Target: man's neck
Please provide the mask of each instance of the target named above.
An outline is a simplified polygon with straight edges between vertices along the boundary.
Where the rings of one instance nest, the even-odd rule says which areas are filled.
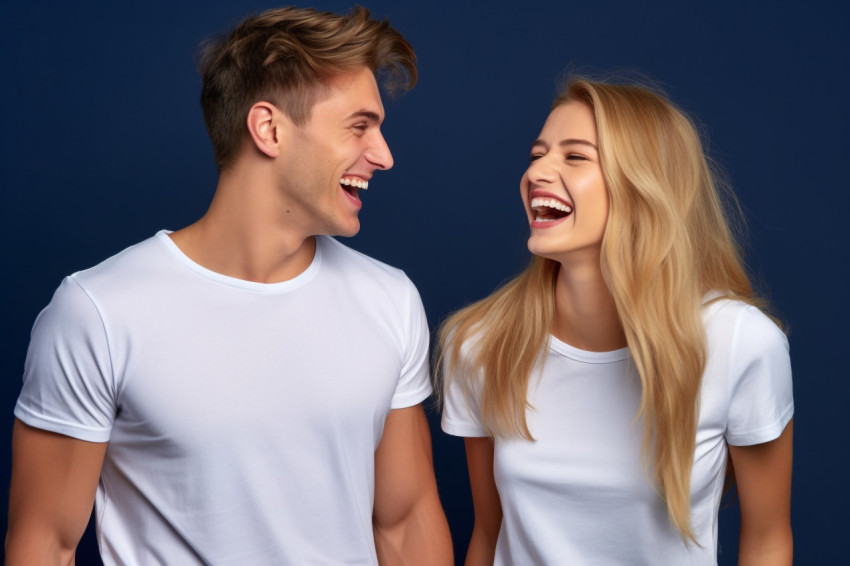
[[[200,265],[215,272],[235,278],[262,283],[274,283],[293,279],[308,268],[315,254],[315,238],[310,235],[298,233],[298,228],[281,219],[273,200],[274,189],[265,185],[262,176],[232,171],[222,175],[208,211],[195,223],[171,234],[171,238],[184,254]]]

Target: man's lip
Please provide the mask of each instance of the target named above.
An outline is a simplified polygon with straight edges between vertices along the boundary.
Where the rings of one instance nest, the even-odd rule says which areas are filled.
[[[340,188],[346,199],[359,210],[362,206],[362,202],[359,197],[358,193],[358,189],[354,188],[353,194],[344,188],[340,184]]]
[[[342,184],[342,180],[347,179],[354,179],[362,181],[367,185],[366,187],[358,187],[364,189],[364,190],[368,189],[368,184],[371,180],[372,175],[361,174],[346,172],[340,176],[340,184],[343,186],[349,186]]]

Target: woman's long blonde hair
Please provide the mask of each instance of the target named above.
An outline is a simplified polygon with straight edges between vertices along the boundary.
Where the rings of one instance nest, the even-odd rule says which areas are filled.
[[[643,418],[643,452],[667,506],[671,522],[686,542],[695,541],[690,518],[690,478],[695,448],[699,392],[708,349],[700,311],[706,293],[713,290],[727,297],[763,306],[755,296],[723,208],[735,201],[722,202],[718,184],[702,148],[701,140],[692,122],[663,95],[644,87],[573,79],[553,104],[553,108],[574,100],[587,104],[595,114],[601,166],[610,201],[609,216],[601,247],[601,269],[616,306],[642,386],[642,397],[638,415]],[[446,361],[440,380],[456,379],[468,397],[473,390],[478,394],[483,423],[491,435],[532,439],[526,420],[528,382],[536,363],[544,361],[555,312],[554,288],[560,265],[551,259],[535,257],[525,271],[490,296],[451,315],[440,330],[440,361]]]

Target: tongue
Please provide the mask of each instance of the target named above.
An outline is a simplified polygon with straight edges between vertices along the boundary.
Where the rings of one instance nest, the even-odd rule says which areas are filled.
[[[566,212],[551,208],[547,207],[540,207],[536,208],[533,208],[538,218],[542,219],[553,220],[562,218],[568,215]]]

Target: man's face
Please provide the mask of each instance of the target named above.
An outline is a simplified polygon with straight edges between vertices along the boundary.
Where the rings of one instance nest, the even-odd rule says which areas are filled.
[[[380,126],[384,118],[384,111],[374,75],[367,67],[354,73],[335,77],[328,81],[326,96],[313,106],[309,120],[304,126],[286,129],[286,149],[282,157],[278,184],[287,214],[287,222],[298,226],[306,236],[322,234],[352,236],[360,230],[358,214],[362,205],[357,191],[367,186],[376,169],[389,169],[393,164],[391,153],[380,131]]]

